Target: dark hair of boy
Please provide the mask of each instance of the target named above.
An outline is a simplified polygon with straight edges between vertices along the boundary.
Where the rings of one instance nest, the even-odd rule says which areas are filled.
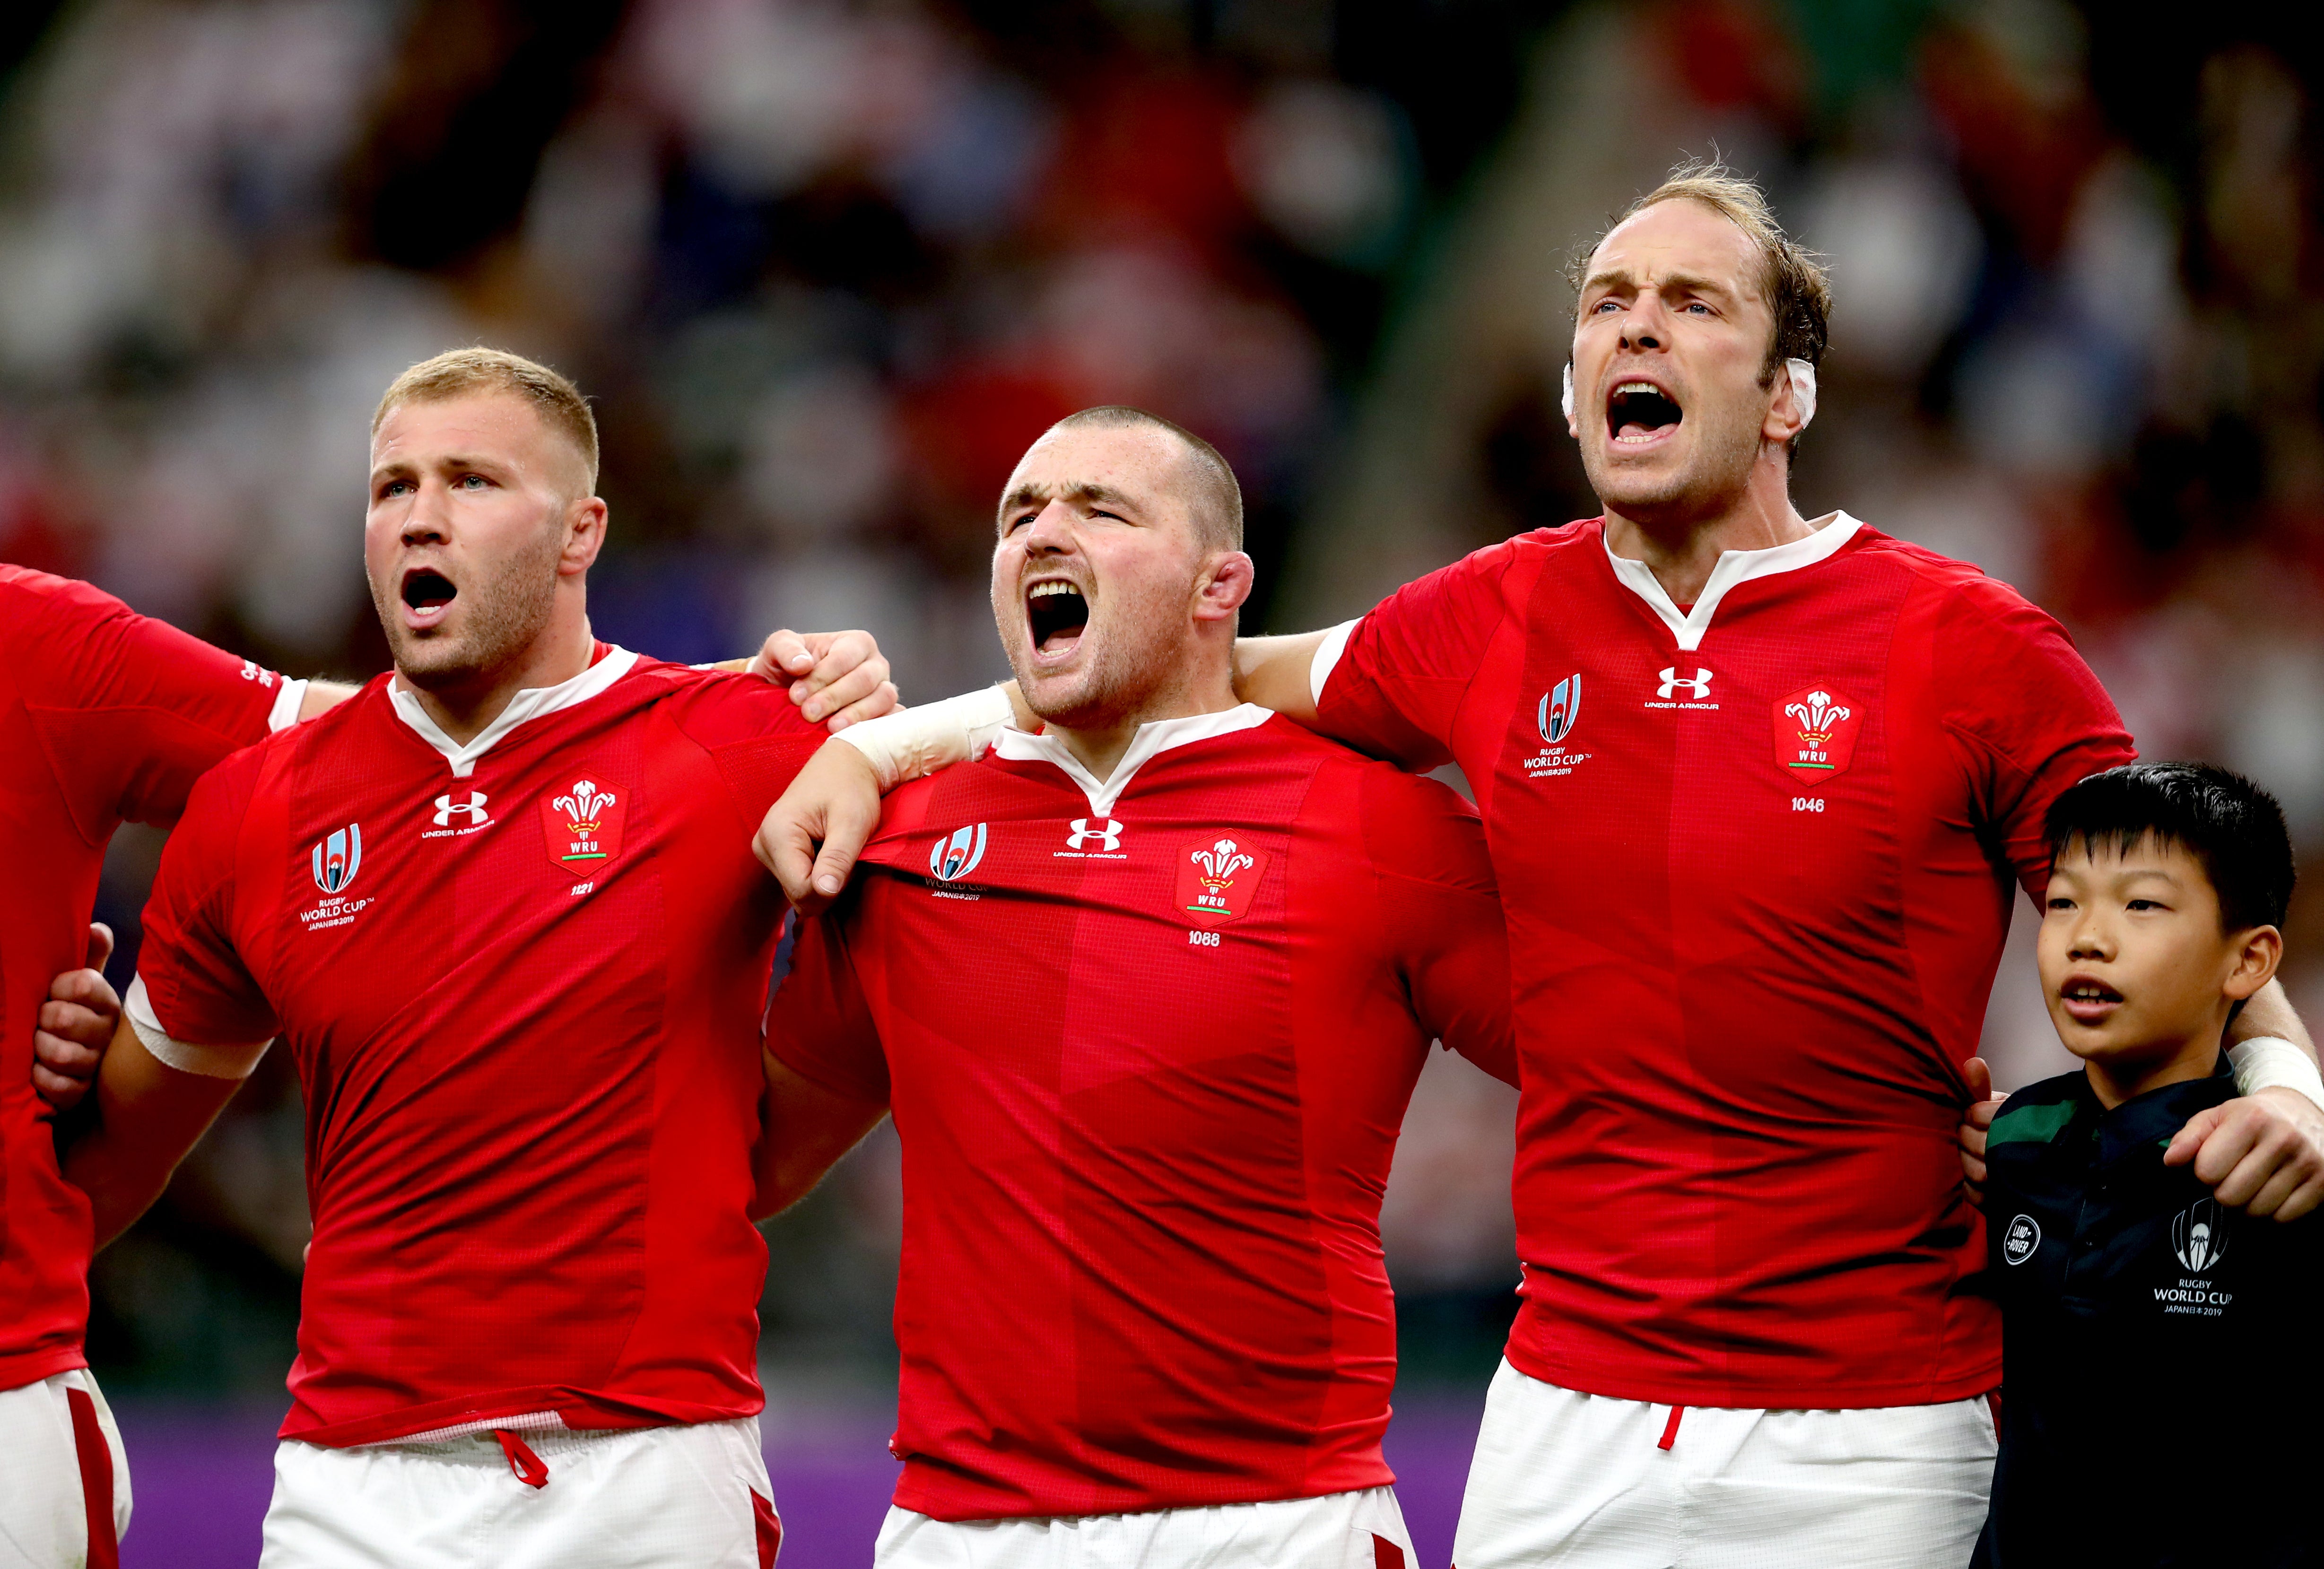
[[[2297,875],[2283,812],[2273,796],[2248,779],[2225,768],[2190,761],[2126,765],[2085,777],[2061,794],[2050,807],[2044,825],[2054,859],[2077,841],[2089,853],[2126,853],[2146,838],[2183,849],[2202,866],[2218,898],[2223,933],[2283,923]]]

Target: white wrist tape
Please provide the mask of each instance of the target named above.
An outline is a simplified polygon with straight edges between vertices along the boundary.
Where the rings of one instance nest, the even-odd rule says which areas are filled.
[[[858,749],[872,766],[883,794],[904,782],[978,757],[1013,719],[1013,708],[1006,693],[997,685],[960,696],[905,710],[848,727],[836,739]]]
[[[272,1041],[251,1046],[207,1046],[177,1041],[164,1032],[155,1014],[142,976],[135,977],[123,1004],[124,1014],[144,1049],[163,1064],[185,1073],[222,1079],[243,1079],[252,1075]]]
[[[2290,1041],[2273,1037],[2259,1037],[2229,1046],[2227,1052],[2233,1067],[2238,1094],[2248,1096],[2264,1088],[2283,1087],[2298,1091],[2324,1109],[2324,1075],[2320,1075],[2317,1063]]]

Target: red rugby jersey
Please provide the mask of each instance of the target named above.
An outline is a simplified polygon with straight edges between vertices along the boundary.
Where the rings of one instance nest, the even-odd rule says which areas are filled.
[[[1396,1361],[1393,1307],[1376,1224],[1400,1119],[1432,1035],[1513,1078],[1501,919],[1474,813],[1451,791],[1351,754],[1255,707],[1147,725],[1103,786],[1053,738],[1007,731],[986,758],[908,785],[890,797],[848,904],[807,927],[769,1020],[770,1047],[800,1073],[842,1093],[890,1101],[903,1151],[903,1244],[895,1325],[900,1352],[898,1504],[944,1519],[1103,1513],[1314,1496],[1389,1482],[1380,1451]]]
[[[294,1053],[307,1106],[306,1169],[314,1222],[285,1436],[342,1446],[552,1413],[571,1427],[617,1427],[732,1418],[761,1408],[754,1353],[766,1251],[747,1216],[762,1084],[759,1025],[783,900],[750,853],[759,818],[820,739],[774,684],[662,664],[601,647],[598,663],[573,683],[528,694],[467,748],[455,748],[385,676],[327,715],[239,755],[203,780],[168,848],[148,910],[140,978],[154,1020],[172,1041],[224,1044],[280,1036]]]
[[[0,834],[8,865],[0,895],[0,1389],[14,1388],[80,1365],[88,1308],[86,1277],[92,1241],[87,1198],[60,1175],[51,1131],[31,1084],[32,1044],[39,1008],[55,975],[85,962],[88,930],[106,848],[121,821],[173,822],[197,777],[233,750],[263,739],[286,690],[290,694],[281,723],[294,722],[302,686],[205,644],[84,583],[0,564]]]
[[[1986,1258],[1979,1220],[1962,1195],[1953,1133],[2009,918],[2014,881],[2038,895],[2047,875],[2043,812],[2061,788],[2135,755],[2114,708],[2057,623],[2004,584],[1841,516],[1803,542],[1723,557],[1691,613],[1681,614],[1643,564],[1613,558],[1599,519],[1517,537],[1407,585],[1359,622],[1320,692],[1324,729],[1416,768],[1456,757],[1476,791],[1508,917],[1523,1086],[1515,1197],[1525,1296],[1508,1355],[1527,1375],[1585,1392],[1655,1402],[1748,1408],[1838,1408],[1934,1402],[1990,1390],[2000,1379],[1998,1315],[1970,1286]]]

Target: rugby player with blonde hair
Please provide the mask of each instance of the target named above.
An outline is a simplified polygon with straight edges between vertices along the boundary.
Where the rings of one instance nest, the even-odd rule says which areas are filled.
[[[761,1110],[760,1020],[783,908],[749,854],[751,828],[825,732],[809,720],[853,697],[876,711],[893,701],[876,656],[801,707],[757,675],[660,664],[593,637],[585,583],[606,536],[593,416],[569,380],[513,354],[472,348],[417,365],[388,389],[374,423],[364,559],[395,667],[327,714],[235,754],[200,780],[163,855],[124,1015],[97,1076],[95,1124],[64,1157],[106,1242],[140,1214],[273,1039],[294,1056],[308,1119],[307,1178],[315,1229],[262,1564],[291,1566],[766,1569],[780,1535],[757,1436],[756,1317],[767,1254],[749,1217]]]

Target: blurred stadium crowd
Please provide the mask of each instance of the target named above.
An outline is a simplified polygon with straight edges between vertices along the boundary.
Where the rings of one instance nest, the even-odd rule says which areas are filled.
[[[1565,256],[1682,152],[1720,150],[1831,262],[1837,301],[1820,419],[1802,448],[1794,497],[1982,564],[2067,620],[2151,756],[2205,756],[2248,770],[2281,795],[2309,852],[2324,846],[2324,355],[2316,44],[2280,23],[2046,0],[1786,0],[1563,5],[1460,0],[87,0],[20,9],[0,113],[0,557],[90,577],[136,605],[291,672],[369,675],[386,663],[358,568],[364,434],[377,392],[410,362],[478,340],[549,360],[598,400],[615,543],[592,581],[600,635],[673,659],[725,657],[777,625],[877,630],[910,702],[1002,673],[983,585],[993,498],[1023,445],[1055,417],[1098,401],[1144,405],[1213,438],[1242,475],[1261,580],[1247,629],[1320,625],[1482,542],[1595,512],[1555,407],[1571,317]],[[271,1390],[286,1363],[305,1218],[295,1086],[271,1058],[152,1218],[98,1262],[92,1352],[111,1381]],[[1507,1092],[1442,1061],[1422,1081],[1384,1221],[1417,1368],[1439,1344],[1489,1357],[1511,1280]],[[769,1355],[825,1367],[883,1356],[897,1201],[891,1149],[875,1144],[773,1234]],[[2028,960],[2006,967],[1989,1036],[2006,1085],[2048,1071]],[[2310,888],[2292,932],[2294,998],[2324,1016],[2324,892]],[[131,926],[159,840],[133,830],[115,850],[104,913]]]

